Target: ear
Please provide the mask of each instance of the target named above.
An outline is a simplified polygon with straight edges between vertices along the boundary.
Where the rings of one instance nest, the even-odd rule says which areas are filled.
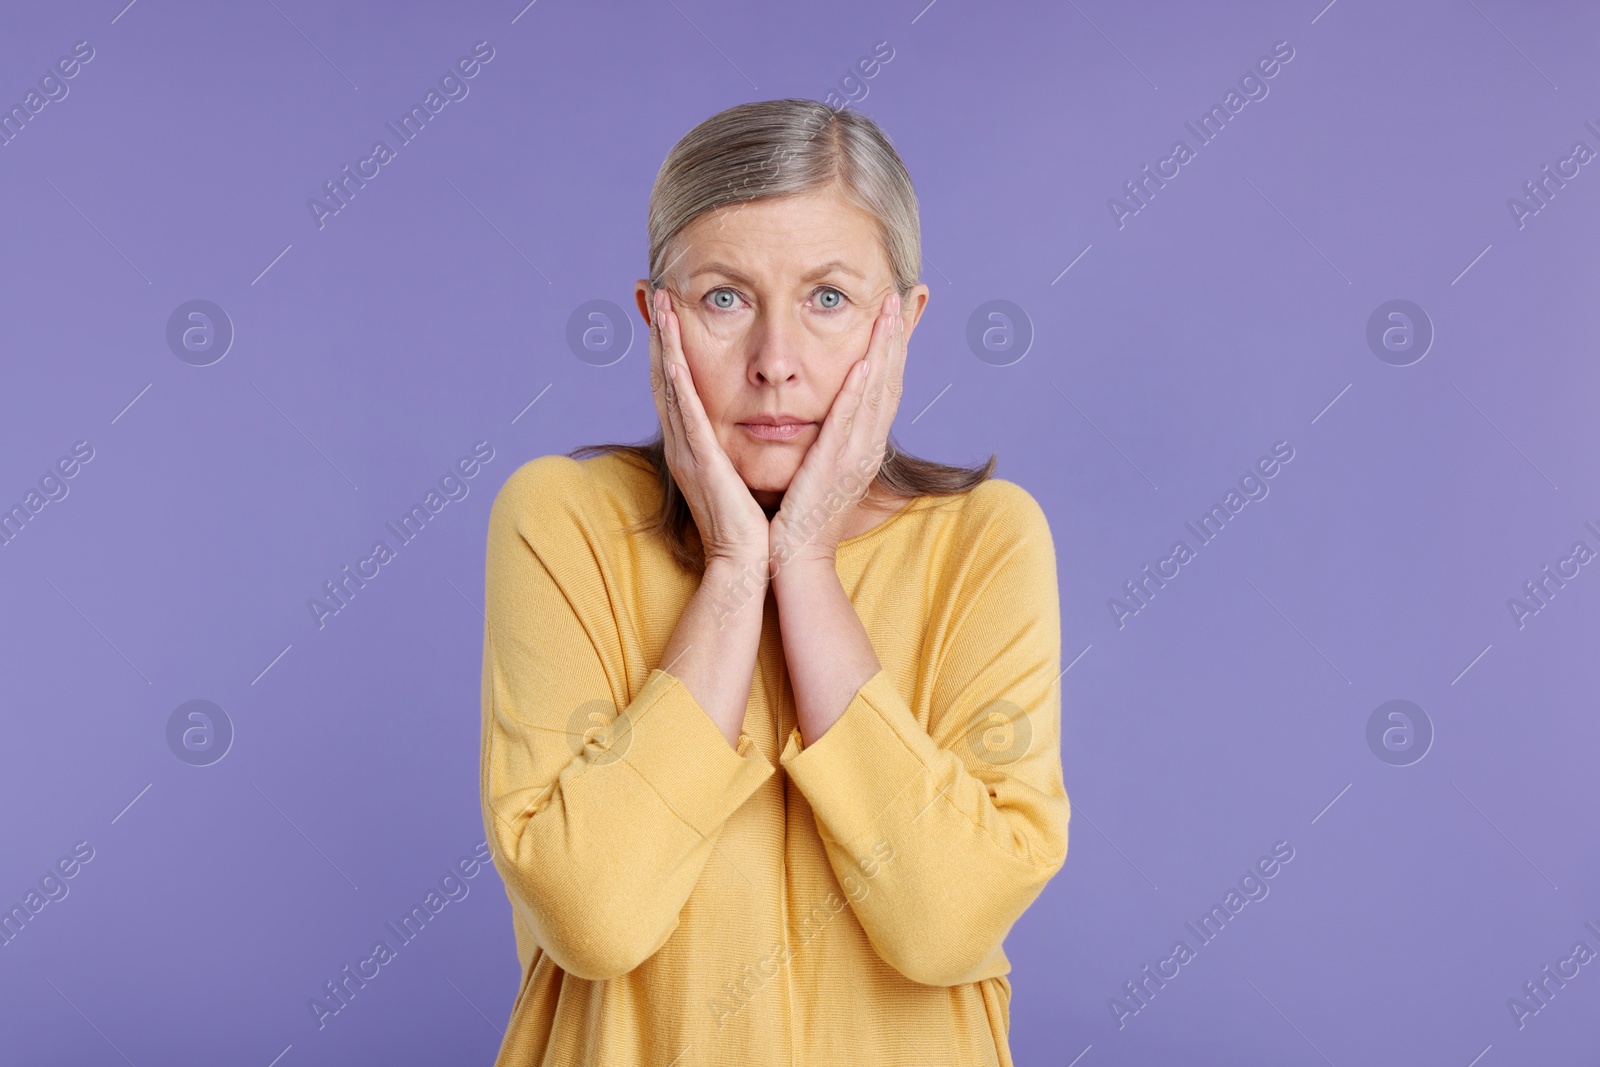
[[[906,340],[908,342],[930,298],[930,287],[925,284],[918,284],[908,291],[901,303],[900,317],[905,327]]]
[[[640,312],[644,319],[647,331],[650,329],[652,323],[651,306],[651,283],[649,279],[637,279],[635,286],[636,302]]]

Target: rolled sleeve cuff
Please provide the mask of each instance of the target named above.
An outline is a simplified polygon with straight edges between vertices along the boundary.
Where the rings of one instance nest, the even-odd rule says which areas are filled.
[[[709,836],[777,770],[747,735],[741,734],[737,750],[730,746],[725,736],[680,680],[659,669],[654,669],[633,704],[641,709],[610,743],[624,749],[621,760],[649,784],[676,815],[703,836]]]
[[[930,770],[901,731],[907,719],[928,746],[934,743],[909,714],[886,669],[881,669],[861,686],[843,713],[813,744],[803,747],[798,727],[792,731],[778,762],[809,801],[821,831],[845,846],[874,826],[900,795],[909,789],[920,795],[918,784],[927,779]]]

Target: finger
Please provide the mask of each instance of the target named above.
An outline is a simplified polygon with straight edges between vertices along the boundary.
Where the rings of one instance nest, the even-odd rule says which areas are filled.
[[[897,411],[903,391],[903,380],[906,357],[906,333],[904,320],[899,313],[899,297],[891,297],[889,302],[893,307],[889,314],[889,329],[883,353],[882,373],[877,385],[877,390],[869,397],[874,424],[871,442],[875,448],[886,443],[887,433]]]
[[[680,467],[686,458],[681,422],[677,409],[678,405],[675,384],[668,373],[669,364],[665,355],[665,341],[661,328],[662,316],[659,302],[654,305],[656,312],[652,329],[652,374],[658,381],[658,412],[663,432],[665,454],[670,468]]]
[[[907,356],[907,333],[905,320],[900,316],[897,298],[896,309],[892,314],[892,327],[887,354],[887,365],[879,409],[879,435],[885,437],[898,409],[904,390],[904,373]]]
[[[668,408],[675,460],[679,463],[698,464],[693,448],[691,435],[685,432],[679,387],[678,368],[673,364],[668,364]]]
[[[874,324],[874,332],[867,351],[868,376],[862,387],[861,414],[852,421],[849,450],[858,455],[869,454],[876,442],[884,436],[883,427],[886,404],[885,391],[891,365],[894,318],[885,312]]]
[[[650,383],[658,401],[658,409],[665,426],[666,418],[665,390],[667,382],[663,357],[663,341],[660,329],[661,313],[659,308],[663,290],[652,287],[650,294],[650,314],[648,322],[649,364]]]
[[[655,332],[658,346],[657,357],[664,382],[668,423],[671,428],[675,446],[680,449],[687,449],[683,428],[680,401],[681,384],[676,375],[676,363],[671,354],[666,324],[670,295],[664,288],[659,290],[656,302]],[[692,460],[692,455],[685,452],[683,458]]]
[[[658,308],[659,303],[658,290],[652,287],[650,294],[650,314],[648,326],[649,372],[650,385],[659,420],[664,431],[670,431],[670,417],[668,412],[667,383],[662,356],[662,347],[659,329],[660,314]]]
[[[816,442],[813,447],[826,457],[834,459],[846,453],[854,436],[864,395],[864,384],[869,376],[868,360],[862,359],[852,365],[824,420]]]
[[[674,445],[680,461],[698,466],[699,461],[694,444],[694,436],[687,427],[682,402],[684,383],[687,376],[677,362],[669,359],[664,362],[669,372],[667,387],[669,417],[671,422]]]
[[[661,376],[663,397],[662,423],[667,439],[669,454],[681,460],[693,460],[692,454],[684,454],[687,447],[679,398],[680,390],[679,382],[667,373],[669,367],[676,369],[676,364],[671,358],[665,325],[667,317],[665,309],[670,306],[670,294],[663,288],[655,300],[656,313],[653,334],[655,341],[653,356],[656,370]]]
[[[894,335],[891,345],[891,363],[889,379],[891,395],[897,404],[903,390],[903,379],[905,366],[907,361],[909,333],[903,315],[903,310],[897,298],[894,314]]]
[[[675,370],[675,378],[672,382],[675,412],[678,418],[679,432],[691,451],[695,462],[703,466],[711,461],[711,446],[715,446],[715,439],[692,379],[692,375],[682,354],[679,321],[674,311],[668,310],[663,319],[664,359],[671,362]]]
[[[869,382],[868,386],[869,390],[876,381],[878,370],[878,357],[883,346],[884,332],[883,328],[887,325],[886,301],[881,301],[874,317],[872,327],[863,357],[868,361]]]
[[[888,311],[889,300],[887,296],[880,308],[866,354],[869,366],[869,377],[865,391],[865,402],[871,407],[876,407],[878,398],[888,377],[890,366],[890,348],[893,336],[893,320]]]

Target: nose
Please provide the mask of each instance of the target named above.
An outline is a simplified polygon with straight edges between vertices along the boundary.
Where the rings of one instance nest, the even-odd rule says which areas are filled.
[[[782,314],[762,313],[754,324],[750,338],[747,373],[752,384],[776,384],[788,382],[794,379],[801,365],[800,357],[805,341],[802,324]]]

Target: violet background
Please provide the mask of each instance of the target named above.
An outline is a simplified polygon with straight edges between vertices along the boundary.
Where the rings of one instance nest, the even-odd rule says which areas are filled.
[[[1600,176],[1590,163],[1520,228],[1506,203],[1581,140],[1600,150],[1600,8],[1575,2],[1113,4],[825,3],[777,10],[695,0],[617,5],[111,1],[8,6],[0,15],[0,102],[9,108],[82,39],[96,55],[1,153],[0,504],[9,509],[79,439],[95,456],[0,553],[5,744],[0,750],[0,904],[10,907],[79,839],[96,855],[0,954],[0,1057],[9,1063],[491,1063],[519,983],[507,899],[491,868],[319,1031],[306,1004],[483,838],[477,794],[484,535],[492,494],[521,461],[595,441],[644,439],[654,429],[642,333],[582,360],[567,341],[573,312],[594,299],[632,311],[650,184],[669,145],[703,117],[744,100],[839,93],[883,123],[917,182],[931,304],[914,340],[895,436],[911,452],[960,463],[988,456],[1044,505],[1057,540],[1062,602],[1063,764],[1074,813],[1067,865],[1012,932],[1012,1050],[1019,1064],[1579,1064],[1600,1043],[1600,964],[1589,965],[1519,1030],[1506,1002],[1600,926],[1600,806],[1595,803],[1600,565],[1588,565],[1520,628],[1506,602],[1580,540],[1600,550],[1595,334]],[[320,631],[305,605],[481,439],[495,454],[468,488]],[[1271,887],[1119,1030],[1108,1004],[1279,840],[1296,850]],[[1295,458],[1122,629],[1106,604],[1281,439]],[[306,204],[481,39],[495,58],[320,230]],[[1283,39],[1295,57],[1120,230],[1106,204]],[[165,733],[174,708],[196,698],[220,704],[236,732],[224,760],[199,768],[176,759]],[[180,360],[165,340],[169,315],[193,298],[216,302],[237,331],[227,356],[203,368]],[[1437,335],[1420,362],[1391,366],[1366,344],[1368,316],[1396,297],[1420,304]],[[1368,748],[1367,719],[1392,698],[1416,702],[1435,733],[1422,761],[1394,767]],[[972,314],[995,298],[1020,306],[1034,340],[1023,359],[980,359],[965,340]],[[894,55],[867,81],[847,77],[880,40]]]

